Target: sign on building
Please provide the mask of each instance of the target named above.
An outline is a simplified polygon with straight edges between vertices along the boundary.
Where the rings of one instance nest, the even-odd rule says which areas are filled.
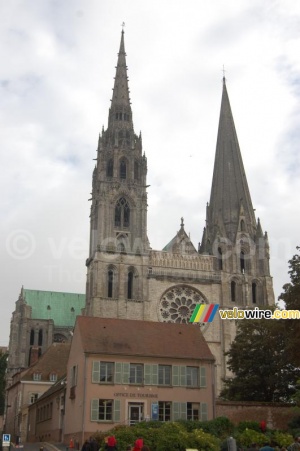
[[[3,434],[2,439],[2,444],[3,448],[5,446],[10,446],[11,436],[10,434]]]

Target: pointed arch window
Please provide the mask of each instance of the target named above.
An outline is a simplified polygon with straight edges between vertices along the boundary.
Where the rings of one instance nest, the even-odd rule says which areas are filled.
[[[134,276],[133,271],[129,271],[128,273],[127,288],[127,298],[129,299],[133,299],[133,284]]]
[[[257,303],[257,285],[254,281],[252,284],[252,303]]]
[[[34,329],[31,329],[30,334],[30,346],[33,346],[34,344],[34,334],[35,336],[34,331]]]
[[[127,175],[127,167],[126,162],[123,158],[120,162],[119,174],[121,179],[126,179]]]
[[[107,294],[108,298],[113,298],[113,294],[114,278],[114,271],[111,269],[109,269],[107,275],[107,289],[108,287]]]
[[[234,302],[236,301],[236,283],[235,281],[231,281],[231,301]]]
[[[240,221],[240,229],[241,231],[245,231],[245,223],[243,219]]]
[[[127,200],[123,197],[117,201],[115,208],[115,227],[129,227],[130,223],[130,208]]]
[[[222,250],[219,246],[218,251],[218,268],[219,270],[223,270],[223,263]]]
[[[107,177],[113,177],[113,160],[112,158],[108,160],[107,164],[106,173]]]
[[[245,255],[244,251],[241,251],[240,256],[240,269],[242,274],[246,273],[245,272],[246,267],[245,266]]]

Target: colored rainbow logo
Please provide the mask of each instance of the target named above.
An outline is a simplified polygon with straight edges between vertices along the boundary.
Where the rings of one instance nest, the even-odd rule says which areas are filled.
[[[201,322],[204,323],[209,322],[207,323],[212,322],[219,307],[219,304],[198,304],[195,308],[195,309],[189,321],[191,323]]]

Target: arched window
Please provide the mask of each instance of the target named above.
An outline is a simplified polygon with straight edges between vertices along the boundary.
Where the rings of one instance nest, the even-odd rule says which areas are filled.
[[[107,274],[107,289],[108,287],[107,294],[108,298],[113,298],[113,294],[114,276],[114,271],[111,269],[110,269]]]
[[[231,301],[234,302],[236,301],[236,283],[235,281],[231,281]]]
[[[245,272],[245,255],[244,251],[241,251],[240,256],[240,269],[242,274],[246,273]]]
[[[107,177],[113,177],[113,159],[109,159],[107,163],[106,173]]]
[[[219,270],[223,270],[223,263],[222,254],[222,250],[219,246],[218,251],[218,268]]]
[[[241,231],[245,231],[245,223],[243,219],[240,221],[240,229]]]
[[[128,273],[127,288],[127,297],[128,299],[132,299],[133,297],[133,278],[134,276],[133,271],[129,271]]]
[[[127,175],[127,171],[126,162],[123,158],[120,162],[120,172],[119,170],[120,178],[122,179],[126,179]]]
[[[252,285],[252,301],[253,303],[257,303],[257,286],[255,282],[253,282]]]
[[[31,329],[30,334],[30,346],[33,346],[34,344],[34,329]]]
[[[130,223],[130,208],[127,200],[123,197],[118,200],[118,201],[115,208],[115,227],[129,227]]]

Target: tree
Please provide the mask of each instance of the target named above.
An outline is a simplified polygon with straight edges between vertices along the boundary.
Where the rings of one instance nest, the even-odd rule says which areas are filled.
[[[5,377],[7,365],[7,358],[8,354],[6,353],[0,353],[0,415],[4,415],[5,401]]]
[[[300,258],[299,254],[295,254],[289,262],[289,266],[290,270],[288,272],[290,276],[291,281],[283,286],[284,291],[279,297],[280,300],[284,301],[286,309],[293,310],[300,310]],[[300,343],[300,319],[292,319],[288,320],[285,320],[286,330],[288,336],[288,340],[286,352],[288,353],[290,361],[295,365],[300,366],[300,355],[299,351]],[[300,246],[295,249],[299,250]]]
[[[300,375],[300,369],[292,364],[286,352],[288,337],[286,333],[286,320],[276,320],[259,319],[255,320],[239,320],[237,328],[237,334],[231,346],[230,350],[226,353],[228,366],[234,375],[231,379],[224,381],[225,387],[221,393],[221,397],[232,400],[251,401],[264,401],[269,402],[284,401],[288,401],[295,390],[296,382]]]

